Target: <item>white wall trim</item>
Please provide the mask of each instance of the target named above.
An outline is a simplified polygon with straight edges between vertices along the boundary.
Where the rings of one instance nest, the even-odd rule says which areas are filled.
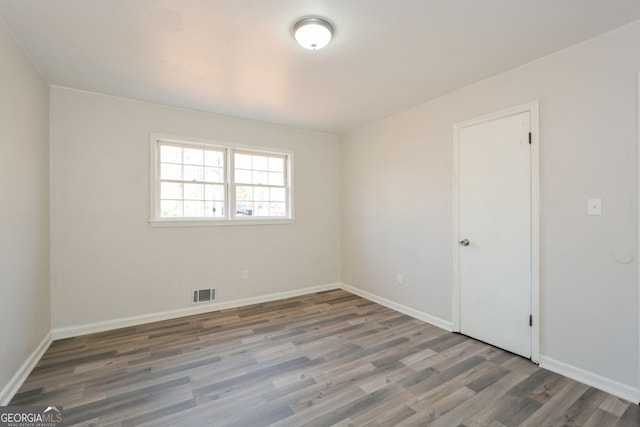
[[[52,334],[50,330],[39,344],[0,392],[0,406],[7,406],[44,354],[52,342]]]
[[[541,367],[585,384],[594,387],[621,398],[637,404],[640,391],[632,387],[573,366],[542,355],[539,355],[539,363]],[[445,320],[419,311],[352,286],[343,283],[339,286],[344,290],[352,293],[387,307],[446,330],[453,331],[453,323]]]
[[[531,313],[533,317],[531,351],[531,359],[534,363],[538,363],[540,358],[540,238],[540,174],[539,101],[534,101],[529,103],[510,108],[455,124],[453,130],[453,199],[453,275],[452,298],[453,304],[452,330],[460,332],[460,278],[459,274],[460,262],[459,242],[460,238],[459,221],[459,194],[460,190],[459,185],[459,133],[462,128],[525,112],[529,112],[531,116],[530,124],[532,136],[530,164],[531,168]]]
[[[407,315],[435,326],[448,331],[452,331],[453,323],[440,318],[392,301],[371,293],[343,283],[340,287],[344,290],[369,300]]]
[[[332,283],[329,284],[270,294],[224,302],[219,302],[186,308],[153,313],[81,325],[57,328],[53,329],[52,334],[54,340],[69,338],[94,333],[107,331],[119,328],[139,325],[152,322],[165,320],[192,315],[229,309],[305,295],[313,293],[337,289],[341,289],[428,323],[448,331],[452,331],[452,323],[446,320],[428,314],[343,283]]]
[[[0,406],[6,406],[17,392],[50,345],[54,339],[61,339],[157,321],[239,307],[336,289],[341,289],[430,324],[448,331],[454,330],[452,322],[425,313],[352,286],[342,283],[334,283],[225,302],[215,303],[207,305],[130,317],[115,320],[55,329],[48,333],[11,379],[0,392]],[[540,366],[549,370],[581,382],[635,403],[639,400],[640,390],[545,356],[540,356]]]
[[[218,302],[208,303],[191,307],[122,318],[94,323],[57,328],[53,329],[52,334],[54,340],[62,339],[111,330],[119,328],[139,325],[152,322],[167,320],[180,317],[217,311],[245,306],[272,301],[341,288],[339,283],[328,284],[282,292],[224,302]]]
[[[632,387],[604,377],[598,375],[593,373],[542,355],[540,358],[540,365],[541,367],[585,384],[591,386],[637,404],[638,398],[638,390]]]

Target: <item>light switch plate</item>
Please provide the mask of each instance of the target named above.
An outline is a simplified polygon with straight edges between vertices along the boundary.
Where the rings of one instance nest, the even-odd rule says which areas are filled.
[[[593,216],[598,216],[602,215],[602,199],[597,198],[599,199],[588,199],[588,215]]]

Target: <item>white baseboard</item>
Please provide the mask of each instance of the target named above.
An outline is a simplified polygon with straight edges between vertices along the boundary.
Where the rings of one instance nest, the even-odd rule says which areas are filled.
[[[43,339],[36,348],[24,362],[9,381],[0,392],[0,406],[7,406],[29,375],[36,365],[40,360],[52,342],[52,334],[50,331]]]
[[[221,302],[162,312],[148,314],[89,324],[57,328],[48,333],[31,355],[27,359],[16,373],[0,392],[0,406],[7,405],[21,386],[49,346],[53,340],[72,337],[174,318],[267,302],[319,292],[337,289],[341,289],[448,331],[454,330],[452,322],[436,317],[368,292],[343,283],[330,284],[311,287],[225,302]],[[544,368],[635,403],[640,402],[640,390],[545,356],[540,355],[540,366]]]
[[[540,366],[554,372],[596,388],[634,403],[640,402],[640,390],[635,388],[601,376],[593,373],[541,355],[540,358]],[[382,305],[449,331],[453,331],[453,323],[397,303],[363,290],[344,284],[339,285],[344,290],[360,296]]]
[[[62,339],[111,330],[119,328],[139,325],[147,323],[171,319],[180,317],[217,311],[272,301],[340,288],[340,283],[334,283],[332,284],[322,285],[289,291],[275,293],[254,297],[247,298],[224,302],[216,302],[208,304],[204,304],[186,308],[116,319],[88,324],[57,328],[53,329],[52,334],[54,340]]]
[[[640,401],[640,390],[636,389],[632,387],[573,366],[542,355],[540,357],[540,366],[546,369],[578,381],[629,401],[636,404]]]
[[[362,297],[407,315],[448,331],[453,331],[453,326],[452,322],[428,314],[389,300],[358,288],[343,283],[339,286],[344,290]]]
[[[139,325],[147,323],[166,320],[180,317],[217,311],[272,301],[335,289],[342,289],[397,311],[451,332],[453,326],[451,322],[439,318],[419,311],[368,292],[342,283],[329,284],[311,287],[253,297],[230,301],[199,305],[186,308],[146,314],[87,324],[56,328],[51,331],[54,340],[69,338],[93,333],[102,332],[119,328]]]

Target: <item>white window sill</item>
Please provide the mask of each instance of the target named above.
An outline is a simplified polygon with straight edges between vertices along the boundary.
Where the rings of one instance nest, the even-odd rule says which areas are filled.
[[[197,227],[220,226],[236,226],[259,225],[274,225],[291,224],[295,223],[295,218],[265,218],[257,219],[253,218],[247,219],[246,218],[229,220],[224,219],[218,220],[203,220],[175,219],[171,220],[167,219],[159,220],[149,220],[150,227]]]

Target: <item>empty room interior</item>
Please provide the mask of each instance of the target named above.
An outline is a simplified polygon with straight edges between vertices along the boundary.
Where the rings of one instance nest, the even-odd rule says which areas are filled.
[[[348,0],[305,1],[291,0],[0,0],[0,413],[21,407],[58,408],[65,425],[267,426],[540,426],[545,425],[640,426],[639,128],[640,4],[637,0],[461,0]]]

